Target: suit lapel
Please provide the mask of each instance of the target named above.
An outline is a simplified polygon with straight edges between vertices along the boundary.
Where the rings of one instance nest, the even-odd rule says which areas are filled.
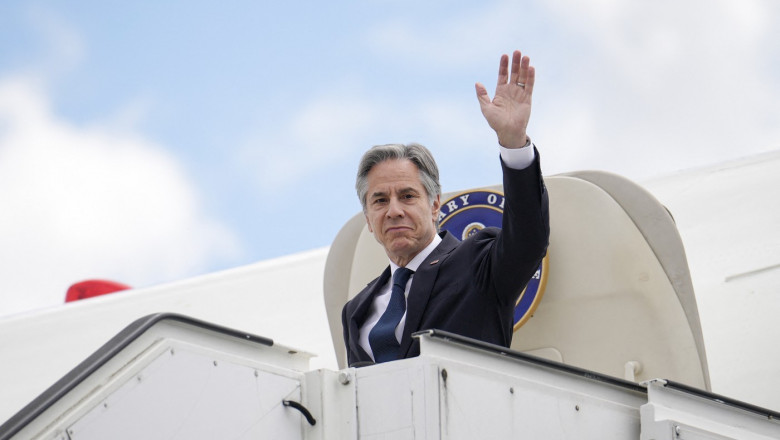
[[[406,356],[412,344],[411,334],[419,330],[419,325],[428,302],[441,264],[452,250],[459,244],[458,240],[445,231],[442,235],[442,241],[420,265],[414,275],[407,301],[407,315],[400,345],[401,359]]]
[[[350,348],[354,353],[358,353],[361,361],[372,361],[371,357],[365,351],[359,344],[360,332],[360,328],[365,320],[375,295],[388,281],[390,277],[390,267],[388,266],[382,274],[378,277],[364,294],[354,298],[356,301],[355,308],[349,319]]]

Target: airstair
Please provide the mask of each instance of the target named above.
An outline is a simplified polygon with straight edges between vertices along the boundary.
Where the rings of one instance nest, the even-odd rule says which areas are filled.
[[[780,414],[660,378],[640,384],[435,330],[417,333],[422,351],[419,357],[360,368],[347,368],[337,371],[308,368],[310,355],[278,344],[271,340],[175,314],[156,314],[135,321],[0,427],[0,440],[181,439],[512,439],[780,439]]]

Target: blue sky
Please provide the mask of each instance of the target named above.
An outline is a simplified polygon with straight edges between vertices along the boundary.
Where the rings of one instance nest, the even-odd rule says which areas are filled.
[[[419,142],[429,146],[439,161],[445,192],[499,183],[495,137],[481,117],[472,85],[480,80],[492,91],[499,56],[518,48],[529,55],[538,72],[530,134],[541,151],[546,175],[597,168],[638,180],[780,147],[780,6],[772,0],[660,1],[643,4],[614,0],[502,1],[220,2],[11,1],[0,3],[0,315],[60,304],[70,283],[89,278],[106,278],[142,287],[329,245],[342,225],[360,209],[353,188],[354,170],[362,152],[374,143]]]

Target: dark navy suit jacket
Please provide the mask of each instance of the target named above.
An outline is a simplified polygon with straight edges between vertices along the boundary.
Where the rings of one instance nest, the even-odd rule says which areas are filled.
[[[549,219],[548,198],[540,170],[539,157],[538,152],[533,163],[523,170],[509,169],[502,163],[505,203],[501,228],[485,228],[462,242],[448,232],[439,233],[443,240],[421,264],[414,275],[407,299],[407,316],[400,347],[401,358],[419,356],[419,344],[410,337],[419,330],[439,329],[507,347],[511,345],[514,306],[523,289],[535,272],[546,252],[549,239]],[[381,275],[370,283],[344,306],[342,313],[343,330],[349,365],[373,360],[359,345],[359,332],[375,295],[389,281],[390,271],[389,265]]]

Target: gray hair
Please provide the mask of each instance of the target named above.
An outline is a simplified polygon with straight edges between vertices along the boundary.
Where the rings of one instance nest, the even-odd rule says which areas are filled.
[[[441,186],[439,182],[439,174],[437,165],[430,151],[422,145],[415,143],[408,144],[391,144],[374,146],[364,154],[359,164],[355,187],[364,212],[366,212],[366,199],[368,188],[368,174],[375,165],[387,160],[393,160],[408,159],[418,167],[421,183],[425,189],[430,203],[433,204],[437,196],[441,195]]]

